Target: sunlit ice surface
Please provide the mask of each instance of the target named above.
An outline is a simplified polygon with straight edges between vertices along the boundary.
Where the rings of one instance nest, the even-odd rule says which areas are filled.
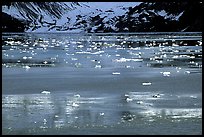
[[[202,134],[202,33],[194,33],[187,33],[109,33],[95,34],[37,33],[2,33],[2,39],[2,130],[3,134],[144,134]]]

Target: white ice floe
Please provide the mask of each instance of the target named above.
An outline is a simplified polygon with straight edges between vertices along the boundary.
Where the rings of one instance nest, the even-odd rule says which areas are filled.
[[[22,67],[26,69],[27,70],[31,68],[28,66],[24,66]]]
[[[143,82],[142,85],[144,86],[148,86],[152,84],[151,82]]]
[[[101,111],[100,116],[103,116],[105,114],[102,112]]]
[[[100,65],[96,65],[95,68],[102,68],[102,66]]]
[[[40,93],[45,94],[50,94],[50,92],[49,91],[45,91],[45,90]]]
[[[190,71],[186,71],[183,73],[190,74]]]
[[[196,96],[191,95],[190,98],[192,98],[196,99],[198,97]]]
[[[138,101],[135,103],[139,104],[143,104],[145,102],[141,101]]]
[[[29,57],[24,56],[23,59],[27,59]]]
[[[131,61],[136,62],[140,62],[144,60],[141,58],[128,59],[124,58],[119,58],[121,59],[117,59],[113,60],[113,61],[121,63],[124,62],[129,62]]]
[[[81,96],[78,94],[76,94],[73,96],[79,98]]]
[[[120,75],[120,72],[114,72],[111,74],[116,75]]]
[[[128,97],[126,99],[127,102],[133,101],[134,100]]]
[[[160,98],[161,97],[160,94],[155,94],[157,95],[152,95],[152,97],[156,98]]]
[[[125,96],[125,100],[128,102],[133,101],[133,99],[128,96],[130,95],[126,94],[123,96]]]
[[[73,107],[78,107],[79,105],[74,102],[72,104]]]
[[[161,72],[160,73],[164,75],[162,76],[168,76],[169,77],[171,73],[169,72]]]

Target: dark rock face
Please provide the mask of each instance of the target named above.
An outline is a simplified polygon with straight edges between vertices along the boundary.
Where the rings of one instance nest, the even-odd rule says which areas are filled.
[[[160,2],[148,3],[146,2],[141,4],[138,6],[133,7],[135,8],[130,8],[128,12],[118,20],[118,22],[115,26],[119,27],[119,31],[124,31],[121,29],[126,28],[131,32],[152,32],[157,31],[161,32],[178,31],[202,31],[202,5],[198,2]],[[167,14],[163,16],[157,13],[164,10]],[[180,18],[176,20],[175,17],[179,15],[180,14],[181,14]]]
[[[24,31],[26,27],[26,23],[17,19],[14,18],[7,14],[2,12],[2,21],[1,19],[2,27],[2,32],[24,32]]]
[[[59,18],[68,10],[76,8],[75,6],[79,6],[82,7],[86,5],[72,2],[74,3],[70,7],[68,6],[66,10],[66,6],[61,3],[57,2],[51,4],[44,2],[29,4],[29,2],[25,3],[21,2],[3,3],[5,5],[18,7],[19,10],[21,10],[21,13],[26,13],[27,18],[23,21],[16,19],[5,13],[2,13],[2,31],[11,32],[22,32],[27,29],[32,27],[31,31],[35,31],[39,28],[47,26],[46,27],[50,28],[47,30],[66,31],[78,29],[82,29],[86,32],[94,33],[92,32],[166,32],[189,31],[202,31],[202,4],[196,1],[194,2],[184,2],[144,2],[134,7],[129,7],[126,13],[122,15],[110,17],[107,17],[109,13],[113,13],[113,10],[109,10],[105,11],[105,15],[107,12],[107,16],[101,16],[102,12],[99,8],[95,16],[77,14],[75,23],[71,26],[69,23],[71,19],[67,16],[67,23],[60,26],[56,23]],[[50,15],[56,17],[56,21],[50,22],[44,21],[42,15],[35,14],[40,11],[33,12],[38,9],[39,8]],[[28,7],[34,6],[33,5],[37,6],[32,8],[35,10],[30,10]]]
[[[178,26],[181,29],[185,29],[185,31],[202,31],[202,4],[198,4],[198,2],[189,2],[191,3],[187,3],[187,5],[185,11],[181,17],[179,21]]]

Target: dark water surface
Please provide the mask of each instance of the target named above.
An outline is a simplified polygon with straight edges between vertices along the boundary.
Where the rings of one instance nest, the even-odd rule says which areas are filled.
[[[77,34],[55,33],[50,34],[42,33],[4,33],[2,36],[2,134],[78,134],[82,135],[87,134],[140,134],[144,135],[155,134],[188,134],[195,135],[202,134],[202,33],[134,33],[112,34]]]

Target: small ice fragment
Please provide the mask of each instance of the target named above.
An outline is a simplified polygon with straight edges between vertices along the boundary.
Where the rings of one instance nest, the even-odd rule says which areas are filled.
[[[83,48],[84,46],[83,45],[79,45],[78,48]]]
[[[42,63],[46,64],[49,62],[45,61]]]
[[[76,58],[71,58],[71,60],[75,61],[79,59]]]
[[[79,68],[79,67],[83,65],[80,63],[75,63],[75,67]]]
[[[47,120],[45,119],[43,119],[44,124],[46,124]]]
[[[120,72],[114,72],[111,74],[116,75],[120,75]]]
[[[143,82],[142,85],[144,86],[148,86],[152,84],[151,82]]]
[[[27,70],[31,68],[28,66],[24,66],[22,67],[26,69]]]
[[[151,96],[155,98],[160,98],[160,94],[156,94],[156,95]]]
[[[190,74],[190,71],[185,71],[185,73]]]
[[[103,66],[99,65],[96,65],[95,68],[101,68]]]
[[[190,98],[192,98],[196,99],[198,97],[191,95]]]
[[[81,95],[77,94],[73,96],[79,98],[80,96]]]
[[[23,59],[27,59],[26,55],[25,57],[24,55]]]
[[[164,75],[162,76],[170,76],[170,72],[160,72]]]
[[[143,104],[143,101],[138,101],[135,103],[139,104]]]
[[[55,118],[58,118],[60,116],[56,115],[55,114]]]
[[[132,101],[133,99],[127,97],[126,100],[128,102]]]
[[[123,95],[126,97],[129,97],[129,95],[127,94]]]
[[[101,111],[100,116],[103,116],[105,114],[102,112]]]
[[[43,91],[40,93],[45,94],[50,94],[50,92],[48,91]]]
[[[78,107],[79,105],[74,102],[72,104],[73,107]]]

